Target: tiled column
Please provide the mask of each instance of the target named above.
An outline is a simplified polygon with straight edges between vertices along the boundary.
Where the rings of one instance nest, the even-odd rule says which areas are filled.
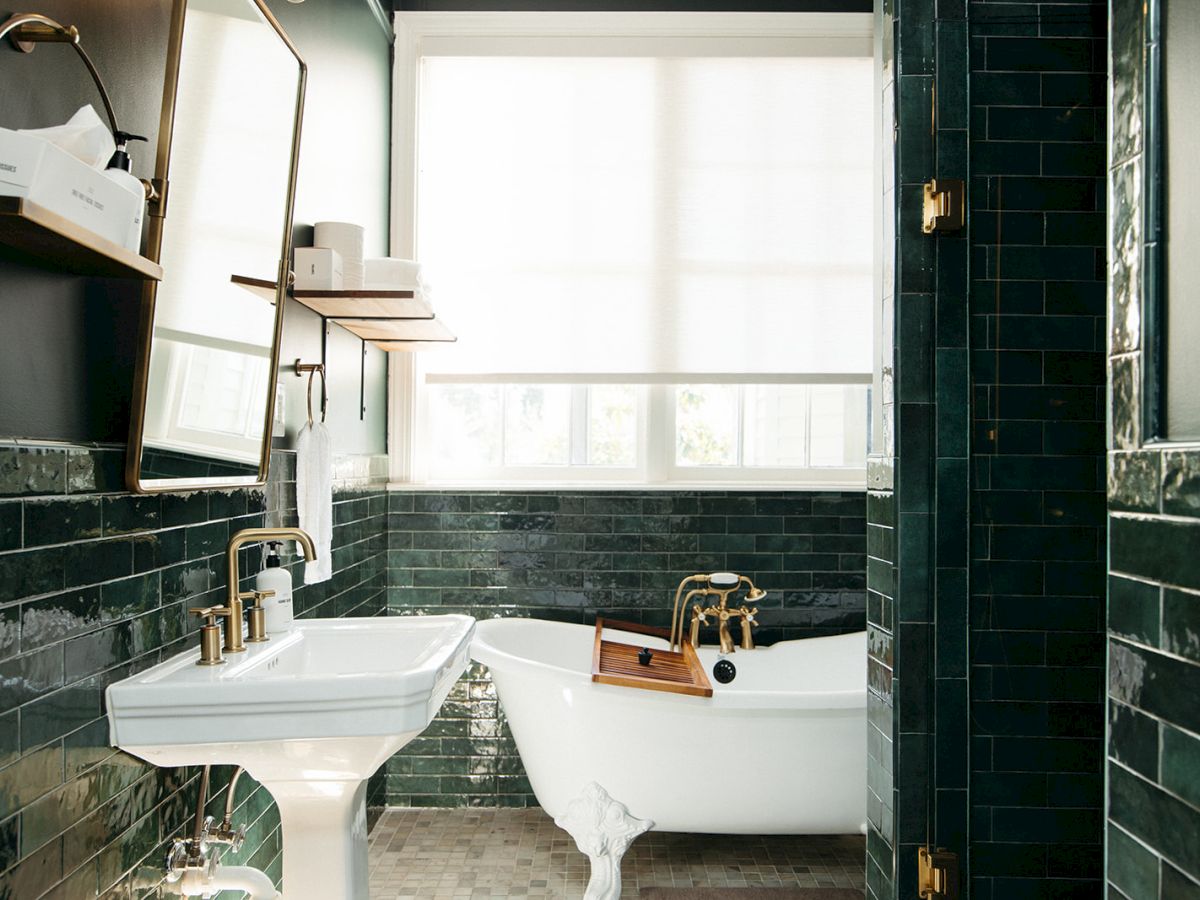
[[[1141,426],[1145,349],[1155,341],[1154,319],[1147,316],[1150,256],[1157,234],[1145,220],[1148,198],[1144,195],[1147,154],[1158,150],[1144,108],[1147,86],[1144,64],[1159,51],[1155,12],[1162,4],[1114,0],[1111,10],[1111,140],[1109,146],[1109,414],[1111,418],[1108,461],[1109,562],[1107,626],[1109,661],[1107,775],[1107,884],[1112,900],[1171,900],[1200,896],[1200,657],[1200,570],[1195,559],[1200,542],[1200,455],[1195,448],[1149,447]]]

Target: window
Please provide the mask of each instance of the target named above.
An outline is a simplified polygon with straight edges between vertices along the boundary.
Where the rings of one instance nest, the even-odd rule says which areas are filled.
[[[863,485],[872,345],[873,79],[869,16],[794,14],[399,14],[396,87],[397,141],[394,253],[421,259],[437,311],[458,334],[459,343],[433,353],[393,355],[393,468],[398,481],[727,482]]]

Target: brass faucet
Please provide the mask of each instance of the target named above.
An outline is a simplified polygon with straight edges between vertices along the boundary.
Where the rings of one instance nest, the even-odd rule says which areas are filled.
[[[230,539],[226,551],[227,573],[227,600],[225,606],[229,611],[226,623],[224,650],[227,654],[246,650],[242,634],[242,623],[244,612],[243,601],[252,599],[256,602],[251,607],[252,620],[260,617],[262,600],[273,592],[241,592],[239,588],[240,577],[237,551],[245,544],[279,540],[294,540],[302,546],[306,560],[311,561],[316,559],[315,547],[309,535],[299,528],[249,528],[238,531]],[[259,622],[252,621],[251,640],[255,642],[266,639]]]
[[[717,620],[720,652],[726,654],[736,652],[729,626],[730,620],[739,619],[741,626],[741,649],[754,649],[752,628],[756,623],[757,607],[750,608],[744,603],[739,607],[732,608],[728,606],[729,597],[744,586],[747,590],[745,601],[752,604],[766,596],[766,592],[755,587],[749,578],[726,572],[693,575],[683,579],[677,590],[672,615],[672,627],[670,645],[672,650],[683,642],[683,618],[693,597],[717,597],[717,603],[705,607],[698,603],[692,604],[689,639],[693,647],[699,647],[699,625],[707,624],[710,616]],[[703,585],[683,594],[685,588],[692,583]]]

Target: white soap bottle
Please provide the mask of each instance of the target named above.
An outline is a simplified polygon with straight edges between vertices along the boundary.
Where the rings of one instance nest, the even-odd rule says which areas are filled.
[[[265,567],[256,577],[255,588],[260,591],[273,591],[274,595],[263,600],[266,635],[282,634],[290,631],[294,620],[292,598],[292,578],[287,569],[283,568],[279,552],[282,542],[274,541],[268,543],[269,551]]]
[[[141,251],[143,224],[146,208],[146,186],[132,174],[132,165],[128,150],[129,141],[147,141],[145,137],[120,131],[113,135],[118,145],[103,174],[110,180],[126,189],[138,198],[135,216],[131,219],[124,244],[125,248],[137,253]]]

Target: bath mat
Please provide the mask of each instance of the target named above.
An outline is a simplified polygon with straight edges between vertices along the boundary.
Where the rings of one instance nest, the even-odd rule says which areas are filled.
[[[717,887],[699,888],[654,887],[642,889],[639,894],[640,900],[747,900],[751,894],[757,895],[770,894],[772,900],[863,900],[864,894],[863,890],[838,888],[752,887],[722,888]]]

